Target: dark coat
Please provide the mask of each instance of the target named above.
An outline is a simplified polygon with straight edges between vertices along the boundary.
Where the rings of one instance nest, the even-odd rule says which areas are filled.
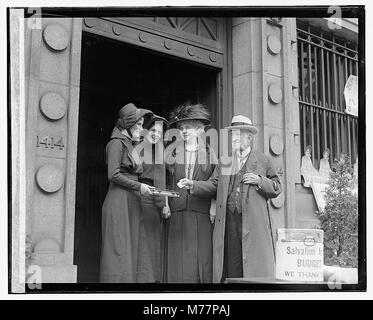
[[[274,246],[272,238],[267,203],[267,199],[277,197],[281,191],[280,182],[275,169],[272,163],[268,157],[258,151],[252,150],[245,164],[246,171],[254,173],[261,176],[262,180],[262,185],[259,189],[252,185],[243,184],[242,191],[245,196],[242,197],[242,243],[243,277],[264,277],[273,278],[275,265]],[[213,236],[213,283],[220,283],[222,279],[224,255],[224,243],[226,210],[231,168],[223,168],[220,163],[216,168],[212,177],[206,182],[200,182],[196,181],[194,185],[194,194],[202,196],[217,196],[217,200],[216,215]],[[276,190],[273,182],[276,181]]]
[[[109,282],[124,283],[143,282],[154,281],[150,278],[150,256],[148,247],[143,243],[146,243],[144,226],[141,220],[140,191],[140,184],[138,177],[142,170],[141,164],[132,155],[133,146],[130,138],[124,135],[115,127],[110,141],[107,145],[106,150],[106,159],[108,167],[108,178],[110,182],[109,189],[104,202],[102,210],[102,246],[100,276],[100,282]]]
[[[161,218],[161,211],[165,204],[165,199],[163,196],[143,195],[141,199],[142,217],[145,229],[147,244],[150,253],[151,263],[151,268],[152,276],[156,282],[161,282],[164,269],[163,263],[164,259],[164,241],[162,235],[164,227],[164,222]],[[142,165],[143,169],[143,172],[140,176],[140,180],[144,179],[144,183],[150,183],[156,187],[164,189],[166,186],[166,181],[165,165],[163,157],[164,152],[163,145],[163,141],[161,140],[155,145],[150,144],[146,139],[142,143],[141,147],[151,151],[150,159],[145,159]]]
[[[208,198],[201,198],[195,195],[191,195],[184,189],[179,189],[176,184],[180,179],[185,178],[185,165],[182,163],[176,163],[168,167],[168,172],[170,176],[170,188],[180,192],[180,197],[170,199],[169,203],[171,211],[168,228],[168,252],[167,275],[168,282],[173,283],[207,283],[212,282],[212,227],[209,216],[211,200]],[[193,173],[193,180],[208,180],[214,171],[215,164],[205,160],[209,160],[210,151],[201,148],[198,153]],[[177,153],[183,153],[183,142],[180,142],[179,148],[177,152],[172,154],[171,157],[178,157]]]
[[[211,201],[209,198],[198,196],[188,193],[186,189],[180,189],[177,187],[177,183],[180,179],[185,178],[185,161],[184,156],[185,154],[183,141],[178,141],[175,145],[175,149],[171,148],[167,148],[166,153],[166,163],[171,164],[167,166],[168,180],[168,187],[181,193],[179,198],[169,198],[169,205],[173,212],[187,210],[203,213],[208,213],[210,209]],[[212,149],[200,147],[199,149],[197,158],[193,173],[193,180],[208,180],[213,172],[217,162],[216,157]],[[173,152],[171,154],[167,154],[168,150]]]

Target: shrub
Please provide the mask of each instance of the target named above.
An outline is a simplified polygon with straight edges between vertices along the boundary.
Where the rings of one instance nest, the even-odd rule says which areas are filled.
[[[325,198],[326,204],[324,210],[317,213],[321,223],[321,227],[324,231],[324,241],[325,265],[338,265],[342,267],[357,267],[358,263],[358,240],[357,236],[358,230],[358,200],[357,195],[352,192],[354,182],[353,173],[353,169],[350,162],[350,158],[346,155],[342,155],[340,159],[336,161],[328,182],[328,186],[325,193]]]

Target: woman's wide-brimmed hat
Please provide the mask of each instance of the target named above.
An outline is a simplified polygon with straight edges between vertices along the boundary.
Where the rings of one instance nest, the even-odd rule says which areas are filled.
[[[119,117],[119,118],[124,121],[121,121],[121,126],[123,126],[123,129],[128,129],[132,127],[137,121],[143,117],[153,115],[153,112],[149,110],[145,109],[138,108],[132,103],[128,103],[120,109],[118,113]]]
[[[204,105],[200,104],[185,104],[178,107],[171,113],[170,118],[170,122],[169,126],[172,127],[176,125],[178,123],[182,121],[186,121],[195,120],[201,121],[204,125],[209,125],[211,121],[210,118],[210,113]]]
[[[163,127],[164,131],[168,128],[169,124],[169,122],[163,117],[157,115],[153,115],[144,125],[143,127],[149,130],[153,124],[157,121],[162,121],[163,123]]]
[[[242,115],[237,115],[232,118],[231,125],[225,128],[226,129],[231,130],[236,129],[243,130],[247,130],[253,133],[253,134],[257,134],[259,130],[258,129],[257,127],[253,125],[251,120],[249,118]]]

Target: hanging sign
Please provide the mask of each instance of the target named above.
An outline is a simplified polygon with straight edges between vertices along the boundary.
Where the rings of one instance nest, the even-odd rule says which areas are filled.
[[[350,75],[346,82],[344,90],[344,94],[346,105],[346,107],[345,112],[352,115],[357,117],[358,115],[358,77],[353,75]]]

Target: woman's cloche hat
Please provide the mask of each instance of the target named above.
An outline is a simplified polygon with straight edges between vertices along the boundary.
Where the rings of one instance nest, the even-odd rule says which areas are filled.
[[[119,110],[118,114],[119,118],[116,125],[122,127],[119,129],[128,129],[132,127],[139,119],[145,116],[150,116],[154,113],[151,111],[146,109],[142,109],[138,108],[132,103],[128,103]]]
[[[143,127],[149,130],[154,123],[158,121],[162,121],[163,123],[164,132],[168,127],[169,126],[169,122],[165,118],[154,114],[149,120],[144,123]]]

